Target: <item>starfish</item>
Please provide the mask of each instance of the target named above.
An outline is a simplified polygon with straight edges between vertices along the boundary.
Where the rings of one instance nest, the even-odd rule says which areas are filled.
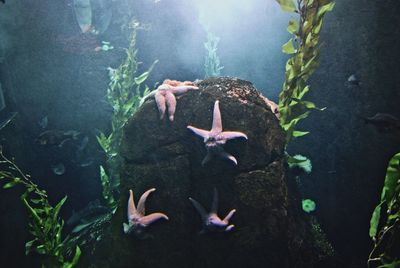
[[[168,111],[169,119],[171,122],[174,120],[174,116],[176,108],[176,100],[175,95],[180,95],[187,92],[187,91],[200,89],[196,86],[188,85],[188,82],[184,82],[179,84],[175,83],[165,82],[155,90],[149,93],[146,97],[142,99],[141,104],[150,97],[154,96],[160,115],[160,121],[164,118],[167,106],[168,106]],[[169,79],[165,81],[170,81]]]
[[[207,156],[203,159],[202,164],[203,165],[209,161],[215,155],[231,160],[237,166],[237,161],[235,157],[231,155],[224,151],[222,147],[226,142],[228,140],[237,138],[241,137],[247,140],[248,138],[244,133],[232,131],[222,131],[222,124],[221,115],[219,107],[219,101],[217,100],[214,105],[213,118],[212,127],[210,131],[205,130],[193,127],[194,126],[187,126],[188,130],[189,129],[199,136],[203,138],[207,151]]]
[[[236,211],[235,209],[232,209],[222,221],[217,214],[218,206],[218,193],[216,188],[214,188],[213,199],[210,213],[207,213],[203,206],[198,202],[192,198],[189,197],[189,199],[200,215],[203,223],[203,229],[200,233],[204,233],[208,231],[223,231],[227,232],[232,230],[235,226],[233,224],[229,225],[229,221]]]
[[[147,198],[150,193],[156,190],[154,187],[141,195],[137,208],[135,206],[133,195],[133,191],[129,189],[130,195],[128,202],[127,216],[128,218],[128,224],[124,223],[123,225],[124,233],[128,234],[132,232],[136,235],[141,235],[145,228],[154,222],[162,218],[167,220],[169,219],[165,214],[161,213],[153,213],[145,216],[145,203]]]

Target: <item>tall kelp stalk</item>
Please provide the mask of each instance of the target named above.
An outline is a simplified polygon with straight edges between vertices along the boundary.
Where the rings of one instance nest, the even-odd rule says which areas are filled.
[[[129,46],[126,50],[127,57],[124,61],[117,69],[109,68],[110,83],[107,92],[107,100],[113,109],[111,133],[107,136],[101,132],[97,138],[99,143],[106,154],[107,164],[106,168],[100,165],[100,173],[103,189],[103,196],[108,206],[113,209],[117,207],[117,203],[116,198],[119,194],[118,189],[120,182],[120,177],[119,173],[121,160],[118,153],[122,137],[122,131],[124,126],[132,115],[135,113],[139,106],[141,98],[148,94],[149,90],[146,85],[142,95],[141,93],[142,87],[157,61],[152,64],[148,70],[137,76],[137,74],[140,63],[137,58],[136,39],[138,30],[143,29],[137,20],[132,20],[129,26],[131,33],[129,38],[130,42]]]
[[[400,267],[400,152],[395,155],[392,158],[389,162],[382,192],[380,202],[376,207],[371,217],[369,234],[374,242],[374,246],[368,258],[368,267],[384,267],[391,268]]]
[[[286,133],[286,145],[294,138],[304,136],[310,132],[296,130],[297,123],[308,116],[311,110],[323,110],[316,107],[314,103],[302,99],[310,89],[310,87],[307,82],[310,77],[315,71],[319,65],[320,48],[319,39],[324,17],[327,12],[332,10],[335,4],[332,0],[297,0],[297,7],[292,0],[276,0],[284,11],[293,13],[299,15],[299,22],[291,18],[287,29],[293,36],[282,48],[283,52],[293,56],[286,62],[286,75],[282,90],[279,97],[280,124]]]
[[[220,39],[215,35],[208,29],[207,32],[207,40],[204,44],[205,49],[206,51],[204,68],[205,70],[205,78],[221,76],[221,71],[224,67],[220,65],[220,60],[217,54],[218,44]]]
[[[62,233],[64,222],[58,215],[67,198],[67,196],[62,199],[59,203],[54,206],[50,205],[46,191],[39,188],[32,180],[30,176],[26,174],[16,165],[15,161],[6,158],[0,147],[0,180],[5,181],[3,188],[8,189],[21,184],[26,189],[20,197],[28,211],[31,220],[29,223],[29,230],[33,238],[25,244],[25,250],[26,254],[33,252],[37,253],[46,257],[41,267],[56,267],[71,268],[76,265],[80,257],[81,252],[79,246],[76,247],[74,256],[70,262],[66,261],[65,252],[73,249],[68,249],[62,238]]]

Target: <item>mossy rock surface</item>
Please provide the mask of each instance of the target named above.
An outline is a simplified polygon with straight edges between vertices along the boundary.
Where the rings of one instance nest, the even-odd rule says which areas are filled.
[[[267,267],[292,267],[296,263],[307,264],[311,259],[307,251],[304,219],[300,215],[300,203],[295,193],[291,193],[287,183],[284,149],[284,136],[277,119],[253,85],[249,82],[233,78],[222,77],[208,79],[198,83],[200,90],[189,92],[177,98],[177,107],[174,121],[160,120],[155,100],[147,101],[125,126],[121,154],[124,160],[122,173],[121,190],[122,195],[120,207],[112,222],[112,235],[104,240],[97,248],[96,262],[105,267]],[[187,129],[188,124],[203,129],[211,129],[213,105],[216,100],[220,101],[223,129],[227,131],[240,131],[248,135],[248,140],[238,139],[229,141],[223,148],[238,159],[238,166],[228,160],[216,158],[204,166],[200,165],[207,152],[202,140]],[[153,187],[157,189],[148,199],[146,205],[147,214],[159,211],[168,215],[171,220],[158,222],[146,229],[152,239],[140,240],[122,233],[122,223],[127,221],[126,212],[129,189],[133,189],[136,201],[143,192]],[[199,215],[187,198],[195,198],[208,209],[211,204],[214,186],[219,190],[219,214],[222,218],[233,208],[238,210],[230,222],[235,225],[234,231],[227,233],[212,233],[198,235],[202,227]]]

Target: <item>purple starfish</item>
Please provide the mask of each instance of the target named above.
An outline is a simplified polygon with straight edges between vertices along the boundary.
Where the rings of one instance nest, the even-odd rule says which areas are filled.
[[[150,97],[154,96],[160,115],[160,120],[164,118],[167,106],[168,106],[168,111],[169,119],[171,122],[174,120],[174,116],[176,108],[176,100],[175,95],[180,95],[188,91],[192,90],[196,90],[199,88],[196,86],[186,85],[174,86],[167,84],[162,84],[155,90],[149,93],[146,97],[142,99],[141,104]]]
[[[217,215],[218,205],[218,193],[216,188],[214,188],[213,199],[210,213],[207,213],[203,206],[198,202],[192,198],[189,197],[189,199],[200,215],[203,225],[203,230],[200,232],[203,233],[209,231],[223,231],[227,232],[232,230],[235,226],[233,224],[229,225],[229,221],[236,211],[235,209],[231,210],[223,220]]]
[[[133,194],[133,190],[129,190],[130,196],[128,202],[127,216],[128,218],[128,224],[124,223],[123,224],[124,233],[128,234],[132,232],[136,235],[141,235],[146,227],[158,220],[163,218],[167,220],[169,219],[165,214],[161,213],[153,213],[145,216],[145,203],[148,195],[157,189],[153,188],[143,193],[140,199],[137,208],[135,206]]]
[[[219,107],[219,101],[217,100],[214,105],[213,118],[212,127],[210,131],[205,130],[193,127],[194,126],[187,126],[188,130],[189,129],[199,136],[203,138],[207,151],[207,156],[203,159],[202,164],[203,165],[209,161],[215,155],[231,160],[237,166],[237,161],[235,157],[231,155],[224,151],[222,147],[226,142],[228,140],[242,137],[247,140],[247,136],[242,132],[228,131],[222,131],[222,124],[221,115]]]

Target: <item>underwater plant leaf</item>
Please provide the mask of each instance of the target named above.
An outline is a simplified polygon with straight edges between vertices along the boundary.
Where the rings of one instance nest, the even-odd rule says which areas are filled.
[[[298,22],[293,19],[292,18],[289,22],[287,29],[288,32],[292,34],[296,34],[296,33],[298,30]]]
[[[296,50],[293,44],[293,39],[290,39],[289,41],[282,46],[282,52],[286,54],[292,54],[296,53]]]
[[[67,196],[66,196],[54,207],[53,212],[53,222],[57,222],[57,218],[61,208],[64,204],[67,199]]]
[[[398,268],[400,265],[400,260],[395,260],[395,261],[381,265],[376,268]]]
[[[305,131],[293,131],[292,135],[294,136],[292,137],[301,137],[306,135],[310,133],[311,132]]]
[[[317,15],[318,18],[320,18],[325,15],[326,12],[331,11],[332,11],[335,5],[335,2],[331,2],[319,8]]]
[[[143,83],[148,77],[150,73],[147,71],[143,73],[139,76],[134,78],[135,84],[139,85]]]
[[[40,225],[42,224],[42,220],[38,215],[35,209],[31,207],[26,199],[24,197],[23,202],[27,208],[31,215],[34,219],[37,224]]]
[[[372,239],[373,238],[376,236],[380,219],[381,211],[381,205],[384,203],[380,203],[374,210],[371,218],[370,221],[369,235]]]
[[[292,0],[276,0],[279,4],[281,7],[283,11],[290,12],[294,12],[296,11],[296,7]]]
[[[25,255],[27,255],[32,251],[32,247],[34,243],[38,241],[36,237],[35,239],[29,241],[25,243]]]
[[[71,262],[65,262],[62,267],[63,268],[72,268],[77,265],[78,262],[81,255],[81,251],[79,247],[80,246],[76,246],[75,253],[73,258]]]
[[[11,181],[3,185],[3,189],[9,189],[15,186],[19,183],[19,179],[16,178]]]

